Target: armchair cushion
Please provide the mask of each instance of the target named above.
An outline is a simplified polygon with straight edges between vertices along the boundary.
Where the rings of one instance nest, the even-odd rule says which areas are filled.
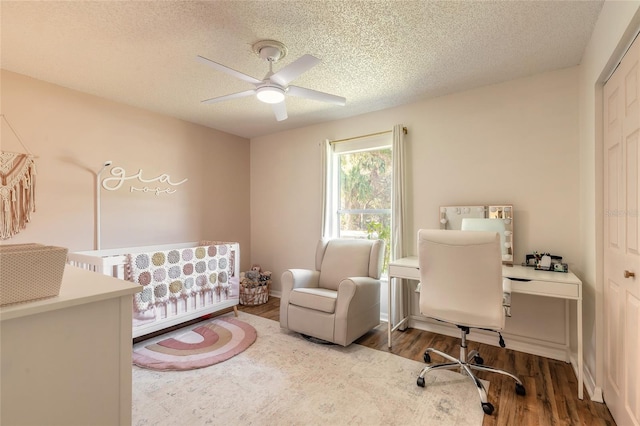
[[[336,302],[338,292],[331,290],[320,288],[298,288],[291,292],[289,300],[289,304],[333,314],[335,312]]]

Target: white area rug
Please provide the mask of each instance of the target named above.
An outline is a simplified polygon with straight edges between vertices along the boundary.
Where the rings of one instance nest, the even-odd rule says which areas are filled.
[[[427,425],[431,426],[448,425],[481,426],[484,417],[475,387],[469,379],[455,372],[439,370],[427,374],[425,389],[416,386],[416,377],[425,364],[355,344],[348,347],[314,344],[293,333],[281,330],[278,322],[241,312],[238,318],[256,327],[258,335],[256,342],[242,353],[224,362],[205,368],[187,371],[154,371],[133,366],[133,425]]]

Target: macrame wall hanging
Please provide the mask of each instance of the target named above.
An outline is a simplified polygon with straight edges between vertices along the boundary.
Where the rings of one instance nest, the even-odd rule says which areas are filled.
[[[0,151],[0,239],[5,240],[19,233],[31,219],[31,213],[35,211],[35,184],[36,170],[34,157],[22,141],[5,116],[0,115],[27,153],[19,153]]]

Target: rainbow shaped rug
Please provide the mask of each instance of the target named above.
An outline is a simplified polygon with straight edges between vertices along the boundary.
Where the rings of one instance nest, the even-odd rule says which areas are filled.
[[[197,369],[210,366],[226,360],[242,352],[254,343],[257,337],[257,333],[254,327],[240,320],[230,317],[219,317],[197,325],[188,331],[182,329],[145,341],[136,344],[133,348],[133,364],[145,368],[162,371],[176,371]]]

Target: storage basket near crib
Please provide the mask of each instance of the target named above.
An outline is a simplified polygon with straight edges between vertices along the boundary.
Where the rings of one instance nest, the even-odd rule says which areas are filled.
[[[263,273],[258,265],[254,265],[251,271],[241,273],[239,291],[239,303],[243,305],[257,305],[267,303],[269,296],[269,290],[271,283],[271,272],[265,271]]]
[[[28,244],[0,245],[0,306],[57,296],[59,293],[65,268],[68,249],[62,247],[48,246],[34,243]]]

